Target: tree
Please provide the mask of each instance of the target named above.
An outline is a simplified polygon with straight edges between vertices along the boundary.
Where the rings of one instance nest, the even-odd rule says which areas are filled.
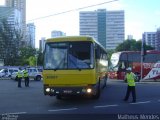
[[[141,44],[142,44],[141,40],[137,41],[133,39],[131,40],[126,40],[118,46],[117,46],[115,50],[118,51],[141,51]],[[145,45],[145,49],[148,50],[153,50],[154,48],[148,45]]]
[[[38,54],[37,64],[40,66],[44,65],[43,64],[43,59],[44,55],[40,50],[36,53]]]
[[[26,47],[22,47],[20,48],[19,57],[19,61],[20,61],[19,65],[30,65],[31,63],[32,67],[34,62],[33,61],[33,57],[35,57],[36,53],[36,49],[31,47],[32,46],[28,46]]]
[[[34,56],[30,56],[28,60],[29,60],[29,66],[36,66],[36,57]]]
[[[0,55],[1,59],[4,59],[4,64],[7,65],[17,65],[18,63],[19,48],[21,40],[23,39],[23,35],[22,30],[21,30],[19,25],[17,24],[19,23],[15,23],[14,26],[10,24],[9,23],[6,19],[3,19],[0,23]]]

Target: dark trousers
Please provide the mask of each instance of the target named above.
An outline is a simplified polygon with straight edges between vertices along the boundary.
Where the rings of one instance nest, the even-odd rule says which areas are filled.
[[[29,87],[29,77],[24,77],[25,81],[25,86],[28,87]]]
[[[22,78],[20,77],[18,77],[18,87],[21,87],[21,82]]]
[[[127,89],[126,95],[124,100],[127,101],[130,95],[131,92],[132,94],[133,102],[137,101],[136,100],[136,95],[135,86],[128,86]]]

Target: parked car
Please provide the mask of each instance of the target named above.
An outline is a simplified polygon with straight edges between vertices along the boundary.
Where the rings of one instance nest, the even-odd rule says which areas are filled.
[[[14,72],[18,72],[18,68],[3,68],[5,69],[1,69],[0,72],[0,77],[11,77],[11,76]]]
[[[30,80],[31,79],[35,79],[33,80],[40,81],[42,78],[42,69],[38,68],[27,68]]]
[[[25,69],[27,70],[29,75],[29,79],[34,79],[32,80],[40,81],[42,78],[42,70],[43,69],[39,68],[32,67],[30,68]],[[14,72],[11,77],[11,79],[16,80],[17,80],[17,72],[19,71],[15,72]],[[23,70],[22,71],[23,73]]]

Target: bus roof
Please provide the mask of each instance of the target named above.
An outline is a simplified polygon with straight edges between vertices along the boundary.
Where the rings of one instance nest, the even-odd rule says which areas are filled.
[[[57,42],[70,41],[87,41],[85,40],[90,41],[94,41],[92,42],[96,41],[91,37],[87,36],[63,36],[61,37],[51,38],[47,39],[46,43],[47,42]]]
[[[106,49],[97,41],[92,37],[90,36],[63,36],[61,37],[51,38],[47,39],[46,43],[51,42],[58,42],[71,41],[90,41],[99,45],[102,49],[106,51]]]

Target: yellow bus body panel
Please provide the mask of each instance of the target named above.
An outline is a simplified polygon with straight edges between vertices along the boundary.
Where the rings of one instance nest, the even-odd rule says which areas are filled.
[[[96,78],[95,70],[93,69],[87,70],[83,70],[84,69],[80,70],[55,70],[57,71],[53,70],[44,70],[43,73],[43,79],[44,85],[47,85],[51,87],[58,86],[86,86],[90,84],[91,86],[91,84],[95,84],[97,83]]]

